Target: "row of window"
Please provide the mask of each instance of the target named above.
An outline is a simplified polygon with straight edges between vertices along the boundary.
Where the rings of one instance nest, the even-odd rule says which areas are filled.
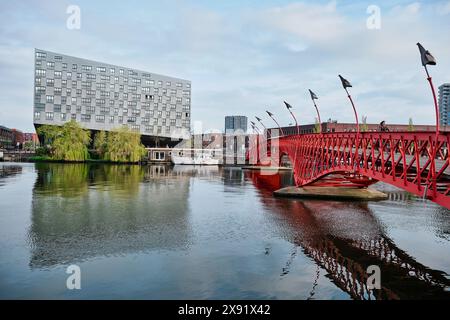
[[[177,119],[181,119],[183,115],[188,119],[191,113],[184,111],[183,112],[174,110],[170,111],[156,110],[156,114],[157,118],[163,118],[161,117],[170,118],[173,114]],[[141,110],[124,108],[121,110],[118,108],[113,108],[114,115],[118,115],[121,111],[123,115],[128,115],[129,113],[133,116],[141,117]],[[75,110],[78,114],[82,112],[82,106],[78,105],[74,107],[69,105],[65,105],[65,112],[71,112]],[[142,121],[146,121],[151,118],[155,116],[155,110],[149,110],[144,112],[144,118],[142,118]],[[97,110],[95,106],[85,106],[85,112],[89,114],[95,114]],[[102,114],[110,114],[112,108],[106,107],[99,107],[99,112]],[[35,106],[35,110],[39,111],[41,110],[45,110],[45,104],[41,103],[37,103]],[[61,112],[62,109],[61,104],[53,104],[53,112]]]
[[[176,126],[176,121],[172,119],[168,124],[165,118],[160,125],[164,126],[171,125],[167,127],[170,131],[170,127],[174,127],[181,128],[181,126]],[[93,118],[91,114],[81,114],[80,117],[81,122],[90,122]],[[105,123],[106,119],[107,119],[105,115],[95,115],[95,122],[101,123]],[[45,120],[52,121],[54,120],[55,112],[45,112]],[[153,125],[144,124],[150,122],[149,121],[145,122],[141,122],[148,128],[153,128],[153,126],[158,126],[158,122],[154,120]],[[67,115],[69,114],[63,113],[59,113],[61,121],[65,121],[68,120]],[[40,120],[41,116],[41,112],[37,111],[34,115],[35,120]],[[109,123],[114,123],[116,118],[115,116],[110,116],[108,119]],[[127,120],[128,123],[132,123],[136,122],[136,119],[130,116]],[[76,120],[78,114],[70,114],[70,120]],[[124,118],[120,115],[117,119],[118,123],[123,123]],[[185,121],[184,121],[182,126],[189,127],[190,123]],[[137,124],[131,124],[136,128],[141,127]]]
[[[93,67],[89,65],[81,65],[81,71],[88,72],[92,71]],[[95,70],[99,73],[106,73],[107,69],[106,67],[97,66]],[[46,53],[40,52],[36,52],[36,58],[41,59],[46,59]],[[47,68],[54,69],[55,65],[54,61],[47,61],[46,64]],[[128,70],[128,76],[138,76],[137,72],[132,70]],[[142,79],[133,78],[132,82],[136,84],[140,84]],[[151,75],[143,72],[142,77],[150,79]],[[116,68],[109,68],[110,74],[115,74]],[[72,70],[78,70],[78,65],[76,64],[72,64]],[[119,69],[119,74],[124,75],[126,70],[123,69]],[[175,86],[180,88],[183,86],[181,82],[177,82]],[[62,63],[62,68],[67,70],[67,63]],[[166,86],[172,86],[172,81],[166,81]],[[55,56],[55,60],[62,60],[62,56]],[[42,66],[41,61],[36,61],[36,66]],[[41,74],[45,75],[45,70],[39,69]],[[164,81],[158,81],[158,85],[162,85]],[[91,79],[95,79],[95,75],[90,75]],[[186,84],[186,88],[190,88],[190,84]],[[155,81],[153,80],[145,80],[148,81]]]

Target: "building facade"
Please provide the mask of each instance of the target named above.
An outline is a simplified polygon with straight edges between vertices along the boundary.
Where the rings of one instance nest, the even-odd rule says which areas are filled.
[[[332,122],[323,122],[321,125],[321,129],[323,133],[342,132],[356,132],[356,123],[339,123],[334,121]],[[390,132],[406,132],[412,129],[415,131],[423,131],[434,132],[436,127],[433,125],[419,125],[413,124],[411,129],[408,124],[393,124],[385,123]],[[300,125],[298,130],[296,126],[292,126],[282,127],[283,133],[286,135],[295,135],[298,131],[302,134],[310,134],[315,132],[316,124],[309,124],[305,125]],[[375,132],[379,131],[379,124],[366,124],[366,128],[368,132]],[[273,130],[279,132],[279,128],[268,128],[269,132]],[[450,128],[440,127],[441,131],[446,131],[450,130]]]
[[[35,49],[34,123],[36,128],[42,125],[62,125],[68,121],[73,120],[79,123],[84,127],[93,131],[103,130],[108,131],[125,126],[141,134],[144,144],[151,145],[157,141],[161,143],[170,142],[175,135],[179,135],[183,132],[190,132],[191,106],[191,85],[190,81],[89,60],[74,57],[42,50]]]
[[[12,129],[5,127],[0,125],[0,149],[9,149],[13,147],[14,137],[14,135]]]
[[[445,126],[450,125],[450,83],[444,83],[446,84],[442,84],[439,88],[439,104],[440,120],[440,124]]]
[[[239,130],[246,134],[247,130],[247,117],[245,116],[226,116],[225,119],[225,134],[232,134]]]

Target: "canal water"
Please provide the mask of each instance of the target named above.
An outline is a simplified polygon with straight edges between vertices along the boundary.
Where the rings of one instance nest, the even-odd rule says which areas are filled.
[[[450,298],[450,211],[430,202],[418,199],[402,191],[380,183],[372,186],[389,194],[389,200],[378,202],[348,202],[275,198],[271,191],[291,183],[290,173],[263,175],[237,168],[60,164],[0,163],[0,298],[39,299],[92,299],[97,298],[124,299],[373,299]],[[81,290],[70,290],[66,288],[67,268],[72,264],[80,267]],[[369,265],[380,269],[380,289],[369,291],[367,285]]]

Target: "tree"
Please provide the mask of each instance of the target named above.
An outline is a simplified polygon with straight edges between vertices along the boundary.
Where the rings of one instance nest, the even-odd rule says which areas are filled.
[[[94,142],[94,148],[100,158],[104,158],[105,153],[107,150],[107,135],[105,131],[100,131],[95,135]]]
[[[116,162],[139,162],[146,153],[146,149],[142,144],[140,140],[140,134],[129,130],[128,127],[123,127],[117,130],[111,131],[107,134],[106,143],[106,151],[103,159]]]
[[[79,124],[74,121],[70,121],[61,126],[53,126],[45,125],[39,128],[38,129],[38,134],[43,136],[45,143],[50,146],[49,151],[52,159],[56,160],[75,161],[83,161],[89,158],[88,148],[87,148],[91,140],[89,131],[82,128]]]
[[[409,118],[409,122],[408,124],[407,131],[411,132],[415,131],[415,129],[413,123],[413,119],[411,118]]]

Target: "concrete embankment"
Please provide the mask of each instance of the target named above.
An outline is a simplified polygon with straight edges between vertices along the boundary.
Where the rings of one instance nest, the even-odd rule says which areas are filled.
[[[342,200],[365,201],[387,200],[388,196],[381,192],[373,189],[365,188],[357,188],[335,187],[316,187],[312,186],[296,187],[291,186],[274,191],[274,196],[297,198],[312,198],[319,199]]]

